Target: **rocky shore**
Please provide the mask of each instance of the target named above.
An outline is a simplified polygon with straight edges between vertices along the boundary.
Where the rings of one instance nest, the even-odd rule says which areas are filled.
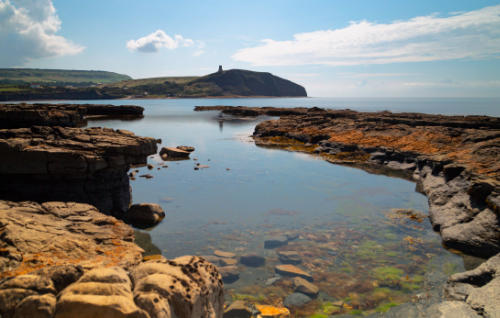
[[[284,148],[288,150],[317,154],[332,163],[347,164],[370,171],[379,169],[396,171],[417,183],[417,191],[424,193],[429,199],[429,218],[434,229],[441,234],[444,246],[467,254],[490,259],[477,270],[449,277],[448,300],[465,301],[466,305],[441,303],[435,305],[428,314],[436,316],[460,312],[465,317],[476,317],[478,313],[487,317],[493,317],[500,312],[498,305],[489,308],[485,305],[490,302],[498,304],[500,288],[496,281],[500,246],[500,166],[498,162],[500,143],[500,118],[481,116],[452,116],[383,112],[365,113],[348,110],[328,110],[317,108],[279,108],[267,107],[259,108],[214,106],[210,107],[196,107],[196,111],[215,110],[228,114],[243,116],[282,116],[278,119],[265,121],[256,126],[254,136],[257,145]],[[403,317],[390,315],[397,310],[390,310],[386,317]],[[482,297],[489,300],[478,301]],[[385,314],[377,314],[376,318]]]
[[[100,212],[119,216],[127,210],[131,200],[128,172],[131,164],[147,164],[147,156],[157,152],[157,143],[154,138],[137,136],[129,131],[104,128],[90,128],[84,129],[74,128],[32,126],[31,128],[0,130],[0,176],[0,191],[2,199],[16,201],[28,200],[38,202],[57,201],[86,203],[94,205]]]
[[[80,121],[87,117],[100,116],[110,116],[114,118],[132,118],[143,117],[144,108],[138,106],[126,105],[122,106],[106,105],[84,104],[28,104],[22,103],[20,104],[0,104],[0,129],[28,128],[32,126],[47,126],[76,127]]]

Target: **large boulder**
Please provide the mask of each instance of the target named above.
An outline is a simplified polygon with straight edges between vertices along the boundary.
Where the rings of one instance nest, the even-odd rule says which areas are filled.
[[[139,204],[133,204],[127,212],[128,217],[135,220],[142,222],[151,223],[156,223],[160,221],[165,217],[165,213],[160,205],[156,204],[146,203]]]

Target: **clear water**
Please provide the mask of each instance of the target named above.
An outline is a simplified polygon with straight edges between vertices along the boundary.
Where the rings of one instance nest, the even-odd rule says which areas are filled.
[[[146,250],[148,255],[159,254],[171,259],[183,255],[212,255],[215,249],[240,254],[255,252],[266,258],[266,266],[254,268],[238,265],[241,271],[239,279],[226,284],[226,294],[236,299],[246,299],[251,302],[281,306],[285,297],[294,291],[291,279],[283,279],[272,286],[266,286],[265,281],[274,276],[274,267],[280,264],[276,251],[298,251],[304,261],[298,267],[312,274],[321,290],[319,297],[302,307],[293,310],[295,315],[306,317],[315,313],[333,314],[383,311],[395,304],[410,301],[415,296],[443,283],[449,274],[464,270],[462,258],[443,249],[439,235],[433,232],[427,219],[420,223],[416,221],[392,219],[395,215],[393,209],[413,209],[428,215],[427,197],[415,192],[415,183],[406,180],[367,173],[363,170],[330,164],[310,155],[257,147],[249,137],[258,122],[269,118],[261,117],[255,120],[237,120],[218,123],[218,112],[193,112],[194,105],[241,104],[256,106],[303,106],[303,102],[315,101],[314,105],[322,106],[313,99],[249,99],[245,100],[153,100],[113,101],[114,104],[133,104],[145,107],[145,118],[131,121],[109,120],[89,120],[88,125],[130,130],[139,135],[162,139],[164,147],[187,145],[197,148],[188,161],[164,161],[157,155],[147,160],[156,166],[152,171],[140,166],[138,175],[150,173],[154,179],[137,178],[131,182],[134,203],[159,203],[167,213],[165,219],[154,228],[139,229],[138,241]],[[300,236],[287,246],[274,249],[265,249],[263,245],[265,236],[283,233],[294,230]],[[331,305],[341,299],[348,305],[340,308]],[[193,170],[196,163],[208,165],[207,169]],[[403,103],[400,109],[413,107]],[[169,168],[161,168],[161,162]]]

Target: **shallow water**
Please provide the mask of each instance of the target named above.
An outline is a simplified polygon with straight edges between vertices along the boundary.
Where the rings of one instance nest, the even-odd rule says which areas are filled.
[[[236,299],[246,299],[252,302],[282,306],[282,299],[294,291],[291,279],[283,279],[267,287],[265,281],[274,276],[274,266],[281,264],[276,251],[297,251],[302,257],[302,263],[296,266],[314,275],[314,284],[321,288],[320,296],[303,307],[292,309],[293,313],[305,317],[316,313],[327,314],[350,313],[355,314],[386,310],[391,306],[414,299],[415,295],[429,290],[445,282],[448,274],[464,270],[462,258],[443,249],[439,235],[433,232],[428,219],[413,220],[396,213],[394,209],[412,209],[427,215],[428,209],[427,198],[415,191],[415,183],[402,179],[370,174],[362,170],[328,163],[310,155],[257,147],[249,137],[258,122],[270,118],[260,117],[255,120],[232,120],[221,124],[216,120],[219,112],[193,112],[194,106],[208,103],[219,104],[227,100],[135,100],[131,102],[120,101],[116,104],[135,104],[145,107],[145,118],[131,121],[107,120],[89,120],[88,125],[130,130],[139,135],[162,139],[164,147],[187,145],[197,148],[188,161],[164,161],[157,155],[147,160],[156,166],[152,171],[144,167],[138,168],[138,175],[150,173],[154,179],[137,178],[131,182],[134,203],[159,203],[167,213],[165,219],[154,228],[141,229],[136,241],[147,250],[147,255],[161,254],[169,259],[184,255],[212,255],[215,249],[240,254],[255,252],[267,258],[265,266],[255,268],[240,266],[240,279],[226,283],[226,294]],[[263,246],[265,236],[287,232],[296,232],[300,236],[286,246],[266,250]],[[269,105],[279,99],[263,99],[261,106]],[[208,165],[207,169],[193,170],[196,163]],[[341,299],[346,305],[341,308],[331,305]],[[258,105],[258,100],[248,100]],[[160,163],[169,166],[162,169]]]

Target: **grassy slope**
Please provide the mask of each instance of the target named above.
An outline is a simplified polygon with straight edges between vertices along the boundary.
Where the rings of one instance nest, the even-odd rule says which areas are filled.
[[[0,79],[19,80],[27,82],[54,82],[58,81],[63,82],[93,82],[109,83],[132,79],[128,76],[111,72],[101,71],[66,70],[40,69],[27,69],[9,68],[7,69],[0,69]]]
[[[143,85],[158,84],[162,84],[167,81],[180,84],[183,84],[197,78],[193,76],[188,76],[184,77],[162,77],[150,78],[131,80],[127,80],[106,85],[109,87],[119,87],[121,88],[125,86],[128,87],[134,87]]]

